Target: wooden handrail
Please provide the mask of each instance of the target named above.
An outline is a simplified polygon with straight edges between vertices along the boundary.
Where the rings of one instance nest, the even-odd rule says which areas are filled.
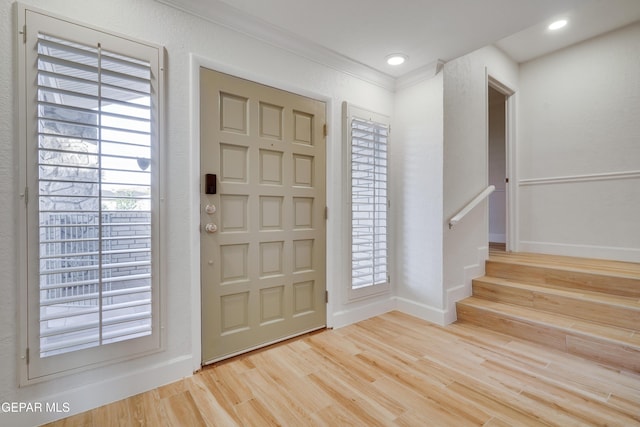
[[[450,219],[449,224],[450,230],[455,225],[475,207],[493,192],[495,191],[495,185],[490,185],[480,193],[454,216]]]

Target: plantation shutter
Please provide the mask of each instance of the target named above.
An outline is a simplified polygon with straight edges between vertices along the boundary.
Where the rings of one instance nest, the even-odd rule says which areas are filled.
[[[351,285],[353,290],[388,283],[387,257],[387,211],[388,205],[387,182],[387,149],[389,125],[352,116],[351,121],[351,225],[352,278]]]
[[[158,49],[140,49],[135,43],[82,27],[78,31],[89,32],[98,38],[115,39],[115,49],[100,42],[84,44],[82,37],[61,37],[49,28],[60,28],[57,19],[33,14],[44,28],[35,33],[34,93],[37,121],[34,145],[37,151],[34,182],[37,186],[38,328],[38,358],[43,359],[145,337],[157,337],[157,256],[157,173]],[[155,55],[132,55],[128,52],[155,51]],[[62,370],[66,363],[51,363]],[[103,354],[94,361],[110,358]],[[35,285],[33,275],[28,286]]]

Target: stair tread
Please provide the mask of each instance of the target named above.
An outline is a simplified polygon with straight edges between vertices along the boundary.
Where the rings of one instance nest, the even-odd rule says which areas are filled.
[[[582,290],[586,290],[636,298],[640,299],[640,264],[583,259],[579,258],[561,257],[536,254],[522,254],[518,253],[490,257],[486,264],[486,275],[498,277],[529,284],[549,285]]]
[[[545,294],[549,294],[577,299],[585,301],[600,303],[634,309],[640,310],[640,298],[610,294],[602,292],[565,287],[549,284],[537,284],[525,283],[497,277],[489,276],[483,276],[473,280],[480,282],[512,287],[533,292]]]
[[[476,307],[518,319],[522,321],[542,324],[548,327],[559,328],[565,331],[580,335],[586,335],[620,343],[640,350],[640,331],[637,331],[624,328],[597,323],[555,313],[546,312],[526,307],[474,297],[469,297],[457,303]]]
[[[533,266],[555,269],[613,276],[620,277],[640,279],[640,263],[572,257],[566,256],[552,255],[529,253],[498,253],[492,252],[488,260],[489,261],[513,264]]]
[[[640,263],[634,263],[527,253],[507,253],[492,250],[486,264],[486,275],[473,280],[473,296],[457,302],[458,320],[468,322],[577,355],[617,368],[640,373]]]

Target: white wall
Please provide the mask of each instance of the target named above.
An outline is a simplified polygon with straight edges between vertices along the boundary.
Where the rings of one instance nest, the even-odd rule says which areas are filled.
[[[442,277],[442,187],[443,99],[443,75],[441,71],[435,77],[400,90],[396,93],[395,118],[392,128],[392,206],[395,241],[393,253],[395,270],[392,278],[399,308],[403,311],[437,323],[444,323]]]
[[[448,229],[448,220],[488,186],[487,100],[487,73],[515,91],[518,80],[518,65],[495,47],[489,46],[447,63],[444,68],[444,158],[443,181],[444,194],[443,203],[443,275],[446,317],[447,322],[455,320],[455,307],[454,302],[471,293],[471,279],[483,274],[488,242],[488,210],[486,201],[475,208],[453,229]]]
[[[0,215],[0,272],[0,367],[0,402],[24,401],[69,402],[71,413],[80,412],[190,375],[199,362],[199,325],[198,142],[192,123],[193,106],[191,91],[190,53],[195,53],[203,61],[271,85],[318,96],[328,101],[329,112],[328,163],[328,202],[331,213],[328,226],[328,286],[332,296],[329,307],[328,322],[335,325],[377,313],[389,307],[390,295],[350,305],[343,298],[346,279],[341,274],[345,257],[341,252],[339,225],[342,221],[340,212],[342,172],[340,153],[341,130],[340,105],[343,99],[390,116],[393,112],[393,93],[352,76],[301,58],[285,51],[150,0],[130,1],[126,0],[69,2],[64,0],[29,0],[24,2],[66,17],[132,37],[166,46],[167,54],[166,141],[168,162],[165,177],[168,184],[166,221],[164,225],[165,248],[164,269],[165,309],[163,316],[166,332],[165,351],[156,354],[21,388],[17,387],[18,340],[17,313],[18,298],[17,209],[18,198],[17,133],[15,106],[17,94],[15,68],[17,35],[11,1],[2,0],[0,6],[0,66],[0,168],[0,195],[3,205]],[[0,413],[0,425],[32,425],[70,414],[27,414],[15,415]]]
[[[519,127],[518,125],[520,188],[520,250],[632,261],[640,260],[640,22],[627,27],[521,65]]]

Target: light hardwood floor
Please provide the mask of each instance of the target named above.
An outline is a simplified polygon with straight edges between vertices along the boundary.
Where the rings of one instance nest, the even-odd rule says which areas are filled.
[[[456,324],[440,327],[398,312],[392,312],[344,328],[319,332],[212,366],[187,379],[54,423],[49,426],[267,426],[272,425],[295,426],[533,426],[541,425],[572,426],[594,425],[623,426],[640,425],[640,375],[617,371],[580,358],[468,324]]]

